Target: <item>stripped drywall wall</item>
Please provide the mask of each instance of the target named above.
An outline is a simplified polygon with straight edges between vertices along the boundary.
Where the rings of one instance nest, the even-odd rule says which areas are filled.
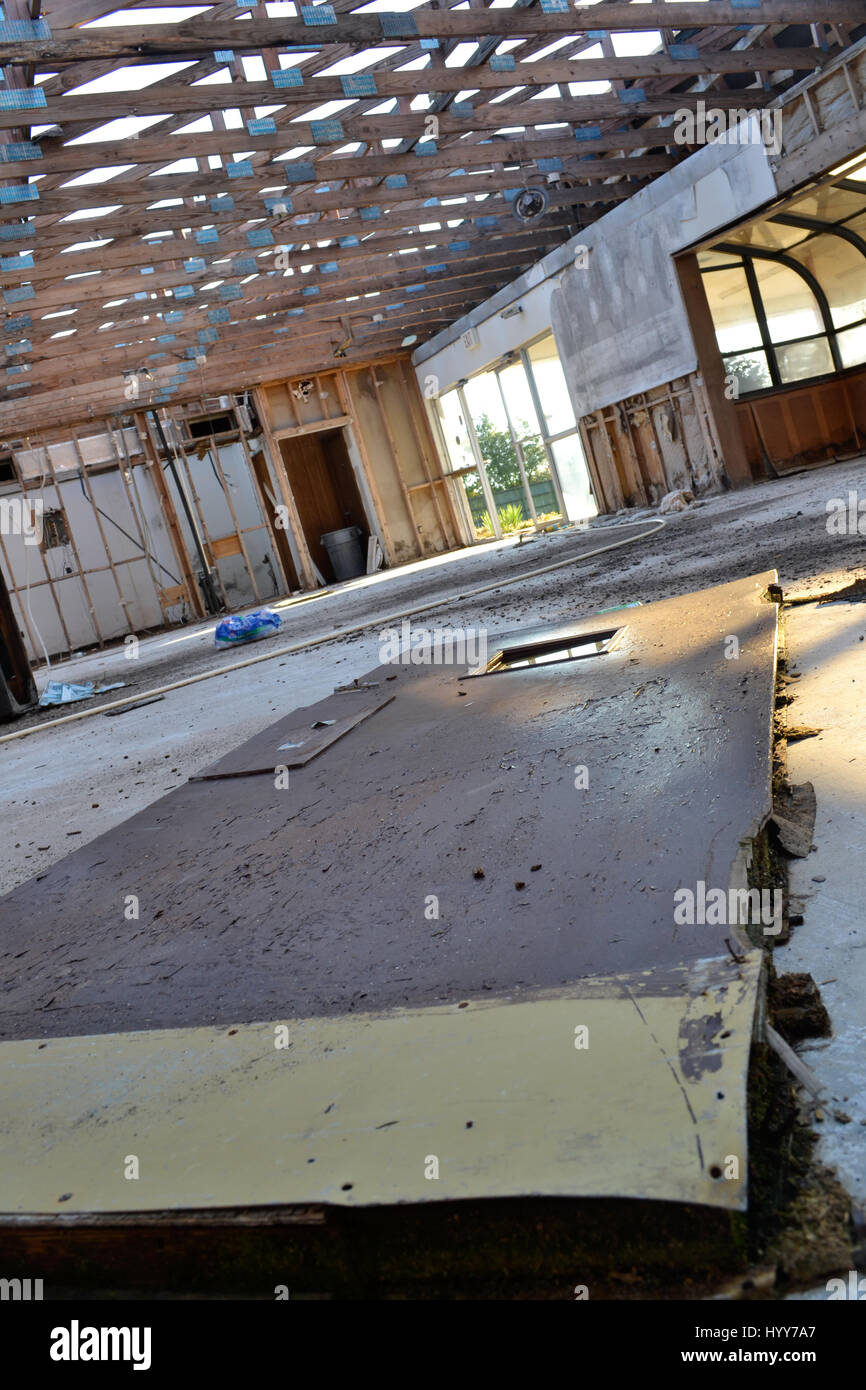
[[[86,461],[86,476],[71,441],[18,451],[14,457],[25,482],[4,487],[3,499],[41,508],[44,517],[60,512],[60,526],[56,535],[47,532],[41,546],[19,528],[5,527],[0,538],[0,560],[30,659],[88,646],[161,625],[166,620],[159,591],[179,583],[177,567],[160,502],[135,429],[82,436],[79,455]]]

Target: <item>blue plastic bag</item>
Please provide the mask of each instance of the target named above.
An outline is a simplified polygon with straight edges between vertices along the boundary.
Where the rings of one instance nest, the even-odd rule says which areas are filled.
[[[255,641],[273,634],[281,627],[281,619],[278,613],[264,609],[242,615],[233,615],[221,620],[215,630],[214,644],[217,648],[221,648]]]

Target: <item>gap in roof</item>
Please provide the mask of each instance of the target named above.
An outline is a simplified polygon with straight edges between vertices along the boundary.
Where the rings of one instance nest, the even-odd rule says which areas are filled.
[[[168,118],[171,112],[164,115],[154,115],[143,117],[123,117],[115,119],[64,143],[69,146],[113,140],[123,140],[132,138],[149,127]]]
[[[448,55],[445,60],[446,67],[461,67],[466,65],[471,57],[478,51],[479,46],[477,42],[460,42],[456,46]]]
[[[351,12],[355,14],[361,14],[383,12],[407,12],[420,7],[426,0],[371,0],[371,3],[363,5]]]
[[[577,34],[560,38],[552,42],[536,53],[527,56],[521,60],[528,63],[539,61],[547,57],[563,47],[579,40]]]
[[[80,26],[85,29],[92,27],[112,27],[126,25],[179,23],[204,13],[212,7],[208,5],[195,6],[149,7],[132,10],[127,8],[115,10],[108,14]]]
[[[97,249],[110,243],[115,238],[105,238],[103,239],[95,239],[90,241],[75,243],[67,247],[64,247],[60,254],[66,254],[86,249],[90,250]]]
[[[311,49],[306,52],[279,55],[279,61],[280,67],[284,69],[298,66],[309,58],[318,56],[319,49]]]
[[[575,82],[567,84],[570,95],[595,95],[609,93],[613,90],[610,81],[602,81]]]
[[[171,132],[172,135],[195,133],[212,133],[214,128],[212,119],[210,115],[205,115]]]
[[[195,173],[198,171],[197,160],[193,157],[184,157],[166,165],[162,166],[148,174],[148,177],[179,173]]]
[[[62,95],[66,97],[76,95],[139,90],[143,89],[165,78],[170,77],[196,65],[197,60],[185,60],[180,61],[134,66],[123,66],[90,81],[69,89]]]
[[[111,205],[94,208],[87,208],[78,210],[60,219],[60,223],[65,223],[88,219],[96,219],[104,217],[120,210],[124,205],[120,204]]]
[[[612,36],[614,51],[617,56],[642,56],[661,50],[662,44],[661,35],[659,31],[615,33]]]
[[[341,59],[318,72],[317,76],[324,76],[356,73],[378,61],[387,59],[403,51],[404,45],[393,47],[368,48],[359,53],[353,54]]]
[[[88,170],[61,184],[62,188],[107,182],[117,175],[138,167],[134,164],[121,164],[114,166],[109,166]]]
[[[263,60],[260,55],[242,55],[241,62],[243,67],[245,80],[252,82],[262,82],[267,81],[268,74]]]
[[[292,123],[299,122],[307,122],[327,118],[345,110],[354,104],[353,99],[345,100],[336,99],[324,103],[312,110],[304,112],[293,119]]]

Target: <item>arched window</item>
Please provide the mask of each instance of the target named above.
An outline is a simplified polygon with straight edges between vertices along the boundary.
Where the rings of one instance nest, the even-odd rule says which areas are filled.
[[[754,223],[697,255],[720,350],[737,395],[746,395],[820,378],[866,362],[866,181],[842,178],[839,184],[811,191],[784,211]]]

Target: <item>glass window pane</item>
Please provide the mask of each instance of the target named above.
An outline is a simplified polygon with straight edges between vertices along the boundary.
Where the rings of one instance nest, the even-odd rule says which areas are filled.
[[[528,518],[529,512],[516,453],[512,440],[495,372],[488,372],[470,380],[464,388],[464,392],[497,511],[510,506],[519,507],[524,521]]]
[[[576,423],[563,370],[557,354],[554,337],[550,335],[529,347],[528,355],[544,418],[543,428],[548,437],[574,427]]]
[[[703,282],[714,324],[719,348],[723,353],[740,351],[760,346],[761,338],[746,279],[744,269],[715,270],[703,276]]]
[[[477,471],[461,476],[460,481],[463,487],[471,517],[476,539],[488,539],[493,537],[494,533],[488,512],[480,477]]]
[[[866,362],[866,325],[861,325],[851,328],[837,335],[837,342],[844,367],[852,367]]]
[[[539,428],[528,382],[522,362],[518,360],[500,370],[499,375],[503,394],[507,409],[516,437],[520,439],[539,434]]]
[[[794,258],[814,274],[829,301],[834,326],[838,328],[866,317],[866,258],[851,244],[836,236],[822,235],[810,240],[794,252]]]
[[[725,238],[732,243],[746,246],[750,245],[771,250],[784,250],[802,241],[810,235],[809,230],[767,220],[761,220]]]
[[[836,222],[861,212],[863,207],[863,199],[861,194],[828,184],[818,189],[814,189],[792,204],[786,211],[799,215],[813,217],[823,221]]]
[[[454,390],[443,395],[438,402],[440,419],[448,453],[451,468],[455,469],[472,466],[475,462],[467,426],[462,413],[458,392]]]
[[[464,395],[477,431],[481,419],[486,417],[497,431],[508,432],[508,423],[495,372],[484,373],[469,380],[464,388]]]
[[[579,434],[575,433],[555,442],[551,446],[567,513],[571,520],[582,520],[596,516],[598,512],[596,501],[592,495],[590,478]]]
[[[833,362],[827,338],[823,337],[805,342],[790,344],[775,351],[782,383],[788,383],[834,372]]]
[[[824,325],[816,299],[804,279],[789,267],[766,261],[755,261],[755,271],[772,342],[781,342],[822,332]]]
[[[741,266],[742,261],[731,253],[708,250],[702,250],[697,253],[698,264],[701,270],[724,266]]]
[[[733,375],[740,395],[769,388],[773,384],[765,353],[761,350],[732,355],[725,358],[726,372]]]

